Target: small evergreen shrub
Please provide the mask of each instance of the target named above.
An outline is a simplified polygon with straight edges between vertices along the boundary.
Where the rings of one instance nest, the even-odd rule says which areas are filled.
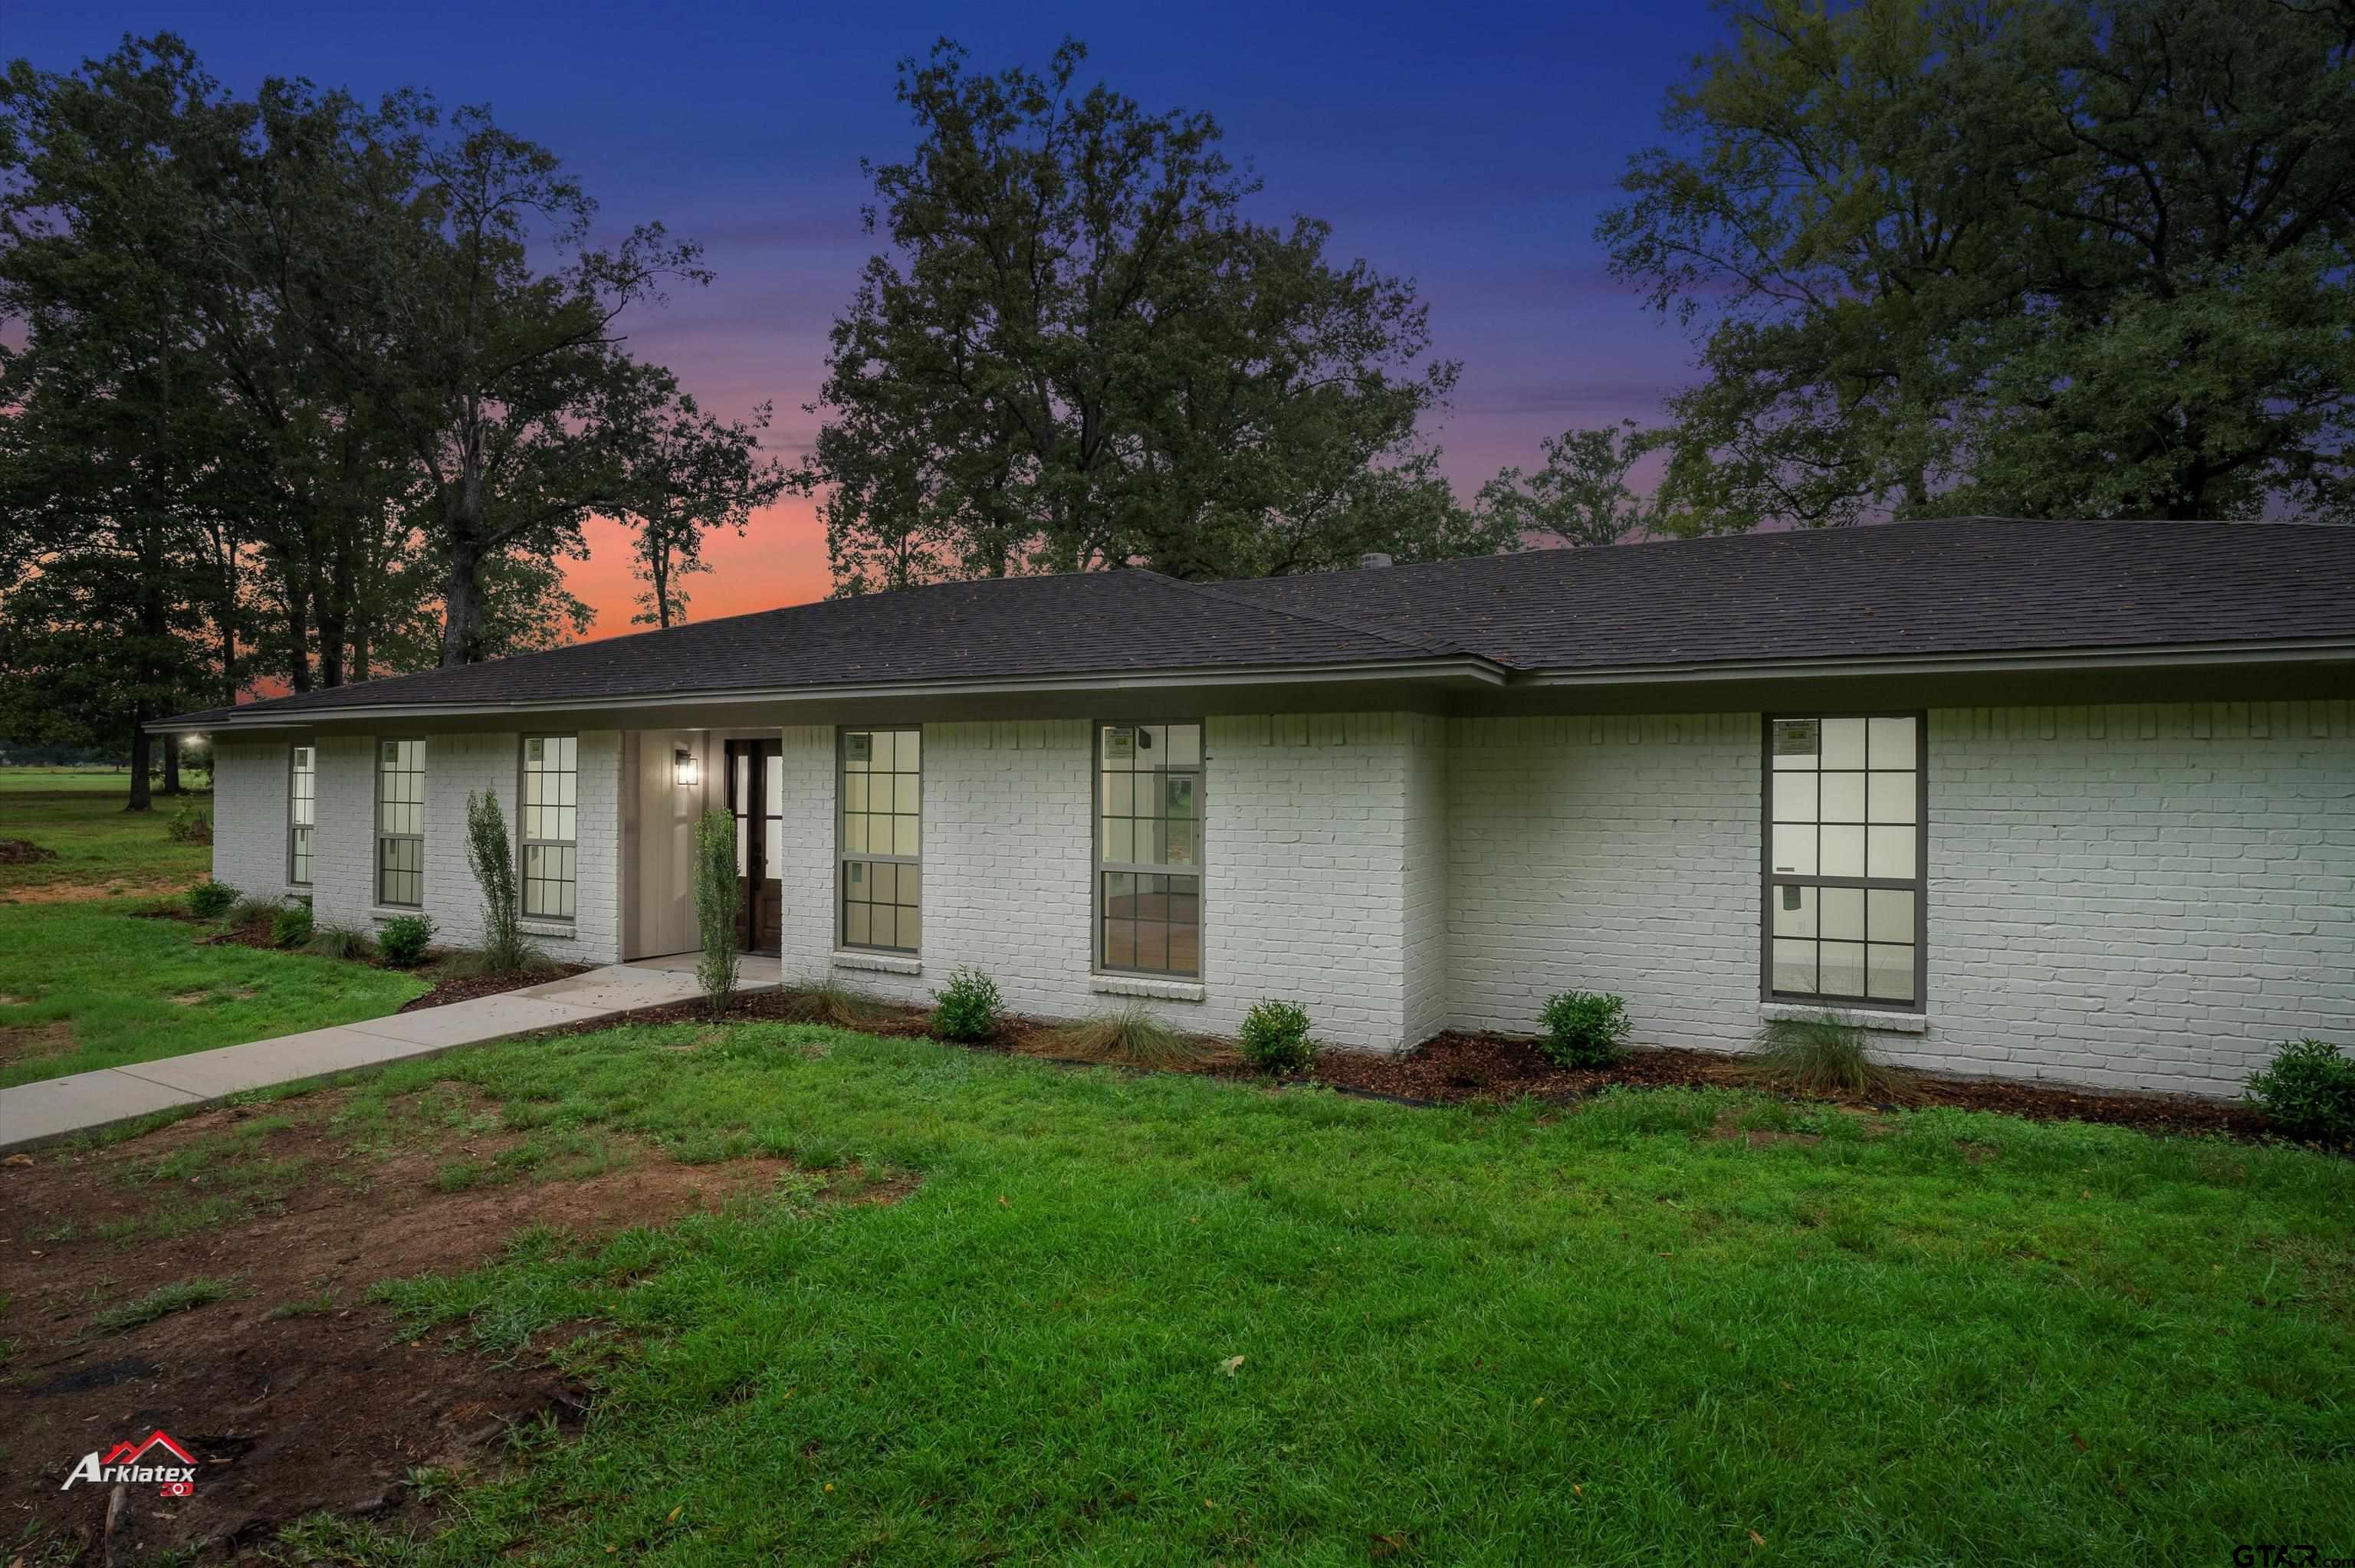
[[[210,812],[190,802],[180,807],[167,822],[166,832],[168,840],[176,843],[209,844],[213,842],[213,820]]]
[[[1551,996],[1541,1013],[1542,1033],[1538,1044],[1542,1054],[1558,1065],[1577,1068],[1606,1067],[1617,1058],[1618,1047],[1631,1030],[1623,998],[1615,994],[1572,991]]]
[[[314,913],[310,905],[298,902],[281,906],[272,916],[272,942],[278,948],[288,948],[304,946],[311,941],[314,934]]]
[[[235,887],[218,880],[209,879],[189,889],[186,896],[186,908],[191,915],[199,918],[209,919],[222,916],[237,900],[240,895]]]
[[[1257,1069],[1281,1077],[1305,1072],[1314,1061],[1315,1048],[1309,1038],[1310,1018],[1305,1009],[1289,1001],[1269,999],[1257,1002],[1247,1014],[1237,1039],[1241,1054]]]
[[[2355,1145],[2355,1059],[2345,1055],[2337,1045],[2311,1038],[2283,1044],[2270,1064],[2249,1077],[2244,1097],[2264,1110],[2275,1128],[2288,1137],[2336,1145]]]
[[[934,993],[936,1004],[930,1024],[931,1033],[940,1039],[965,1042],[986,1041],[996,1035],[1002,1012],[1001,996],[994,981],[979,969],[967,965],[954,969],[945,986]]]
[[[696,823],[694,848],[694,893],[701,948],[697,972],[709,1009],[715,1017],[725,1011],[738,984],[740,966],[735,924],[739,895],[735,857],[737,827],[731,812],[715,807],[704,812]]]
[[[400,968],[413,967],[422,961],[434,929],[431,917],[420,914],[397,916],[384,921],[378,928],[377,941],[379,952],[387,964]]]
[[[354,927],[336,924],[314,925],[312,935],[304,945],[304,950],[314,955],[350,960],[365,960],[374,956],[375,943],[368,934]]]

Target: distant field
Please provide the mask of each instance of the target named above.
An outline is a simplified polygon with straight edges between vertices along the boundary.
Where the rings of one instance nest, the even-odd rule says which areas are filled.
[[[0,766],[0,795],[33,792],[117,793],[127,800],[131,775],[126,768],[100,767],[22,767]],[[183,784],[209,783],[208,772],[183,768]],[[159,806],[167,799],[157,795]]]
[[[166,830],[174,814],[187,804],[209,812],[213,802],[209,791],[194,791],[179,797],[156,796],[151,810],[133,813],[122,809],[127,795],[127,776],[96,771],[0,769],[0,839],[26,839],[55,853],[58,858],[28,863],[0,863],[0,897],[86,897],[124,893],[174,891],[205,878],[211,865],[210,845],[171,842]],[[37,784],[25,781],[19,774],[41,780]]]

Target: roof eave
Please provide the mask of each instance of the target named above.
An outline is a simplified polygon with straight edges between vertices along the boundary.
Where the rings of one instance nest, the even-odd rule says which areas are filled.
[[[2170,644],[2091,648],[1927,653],[1860,657],[1839,655],[1796,659],[1665,662],[1594,669],[1558,667],[1529,671],[1511,681],[1516,689],[1786,679],[1808,676],[1874,677],[1922,673],[1983,674],[2198,667],[2217,668],[2302,665],[2355,660],[2355,638],[2336,638],[2240,643]]]

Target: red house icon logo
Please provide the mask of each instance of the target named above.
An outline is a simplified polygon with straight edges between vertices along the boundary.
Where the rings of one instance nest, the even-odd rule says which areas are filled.
[[[120,1442],[101,1457],[95,1449],[82,1457],[61,1487],[64,1490],[81,1481],[101,1484],[157,1484],[161,1497],[184,1498],[193,1494],[197,1462],[191,1454],[159,1428],[143,1440]]]

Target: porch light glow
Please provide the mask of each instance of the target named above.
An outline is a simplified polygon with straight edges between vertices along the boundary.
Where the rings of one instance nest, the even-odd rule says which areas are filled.
[[[695,787],[699,781],[699,768],[698,759],[691,751],[682,748],[675,749],[674,758],[676,781],[681,787]]]

